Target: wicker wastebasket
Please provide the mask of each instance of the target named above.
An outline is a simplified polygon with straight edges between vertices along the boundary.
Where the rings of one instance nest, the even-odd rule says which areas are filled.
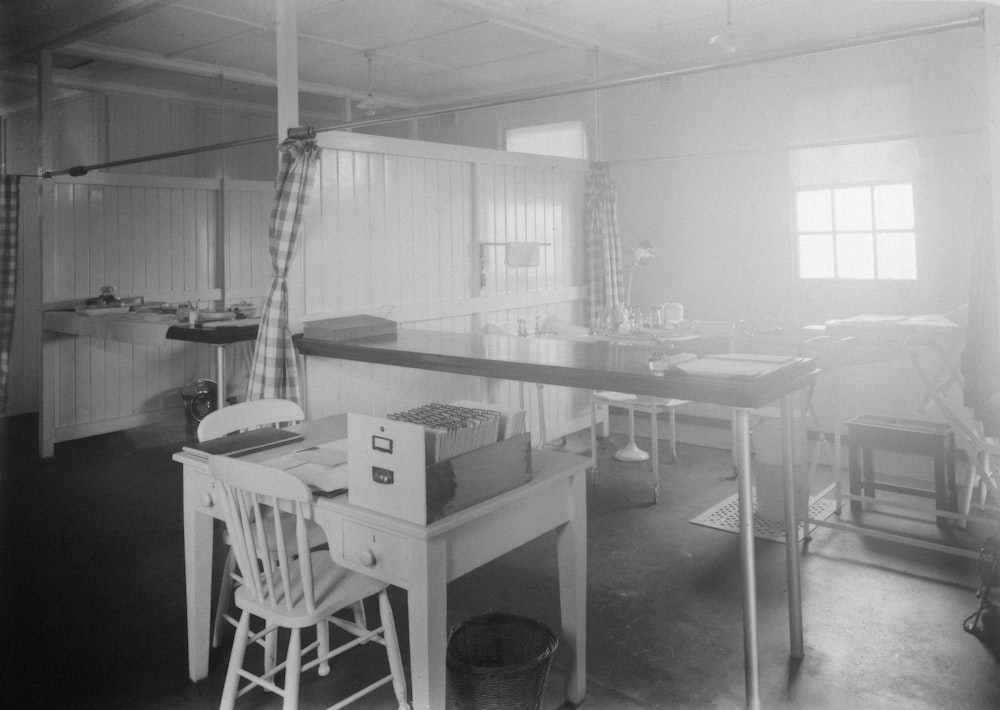
[[[457,710],[539,710],[552,658],[559,640],[545,625],[531,619],[505,613],[492,613],[471,618],[457,625],[450,634],[447,649],[447,673],[452,709]]]

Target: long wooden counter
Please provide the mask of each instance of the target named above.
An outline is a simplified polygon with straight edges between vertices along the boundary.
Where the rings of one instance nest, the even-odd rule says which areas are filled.
[[[791,413],[791,394],[813,383],[818,372],[811,360],[803,358],[759,358],[756,368],[718,356],[701,357],[688,373],[679,368],[657,373],[649,368],[650,347],[619,343],[402,329],[392,335],[336,342],[295,337],[296,346],[300,354],[420,369],[592,389],[601,389],[733,406],[737,448],[738,482],[746,687],[746,708],[760,710],[760,694],[752,483],[750,472],[751,449],[749,411],[781,399],[782,408],[782,443],[786,530],[797,530]],[[787,584],[791,658],[798,659],[804,655],[799,555],[796,534],[786,535]]]
[[[721,369],[715,374],[687,374],[679,368],[656,374],[649,367],[650,346],[576,339],[542,338],[521,338],[492,335],[400,329],[396,334],[338,342],[318,340],[295,336],[296,347],[301,354],[437,371],[589,389],[600,389],[709,403],[741,408],[758,408],[809,384],[818,374],[811,361],[803,358],[789,358],[757,376],[749,377],[737,373],[725,374]]]

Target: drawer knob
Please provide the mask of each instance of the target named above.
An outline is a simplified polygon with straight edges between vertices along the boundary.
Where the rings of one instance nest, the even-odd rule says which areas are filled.
[[[201,503],[203,507],[208,508],[212,507],[214,503],[213,499],[210,493],[205,493],[201,498]]]
[[[374,567],[376,563],[376,557],[374,553],[371,549],[364,549],[359,555],[359,560],[361,564],[367,567]]]

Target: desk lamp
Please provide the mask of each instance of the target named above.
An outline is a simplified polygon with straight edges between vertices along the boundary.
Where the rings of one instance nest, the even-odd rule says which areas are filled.
[[[631,402],[627,399],[618,401],[617,405],[626,408],[629,413],[629,443],[612,456],[617,460],[627,462],[642,462],[650,459],[650,454],[636,445],[635,436],[634,408],[636,398],[632,397]],[[634,279],[638,269],[648,266],[655,255],[653,243],[644,239],[633,248],[631,265],[626,295],[627,310],[631,311],[633,305],[631,296]],[[656,417],[655,413],[651,412],[651,416]],[[657,445],[655,441],[653,445]]]
[[[655,255],[654,246],[649,240],[643,240],[634,247],[632,255],[632,261],[627,288],[626,303],[628,308],[632,308],[633,305],[631,296],[633,283],[636,271],[640,268],[647,267]]]

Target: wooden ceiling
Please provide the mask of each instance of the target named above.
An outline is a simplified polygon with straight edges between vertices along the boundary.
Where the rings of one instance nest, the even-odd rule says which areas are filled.
[[[342,116],[345,96],[356,106],[370,93],[382,111],[411,111],[470,102],[606,78],[642,75],[748,57],[764,57],[891,34],[928,31],[977,18],[987,3],[954,0],[423,0],[298,0],[298,39],[301,109],[327,116]],[[273,110],[275,103],[275,0],[0,0],[4,33],[0,47],[0,116],[32,107],[34,102],[37,50],[53,49],[57,96],[83,91],[148,94],[206,101]],[[367,56],[371,56],[371,85]]]

